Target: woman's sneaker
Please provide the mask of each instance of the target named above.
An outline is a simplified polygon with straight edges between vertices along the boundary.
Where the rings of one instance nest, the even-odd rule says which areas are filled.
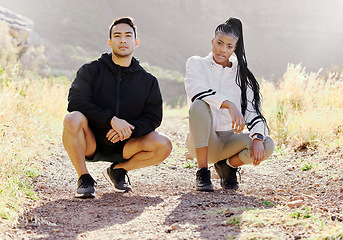
[[[103,174],[104,176],[112,186],[116,192],[125,192],[132,191],[132,189],[130,185],[130,181],[126,170],[122,168],[114,169],[113,170],[113,166],[111,166],[103,171]],[[126,176],[128,180],[128,182],[126,182],[126,181]]]
[[[220,177],[220,183],[223,189],[233,189],[237,190],[239,188],[239,184],[237,180],[237,172],[239,172],[240,168],[233,168],[226,164],[226,160],[222,160],[214,164],[214,166],[216,171]]]
[[[212,191],[214,190],[213,186],[211,182],[211,173],[209,169],[207,168],[202,168],[198,170],[196,174],[196,190],[199,191]]]
[[[82,174],[78,180],[78,186],[77,191],[75,197],[80,198],[94,198],[95,196],[95,190],[94,186],[96,186],[96,182],[95,181],[91,176],[90,174]]]

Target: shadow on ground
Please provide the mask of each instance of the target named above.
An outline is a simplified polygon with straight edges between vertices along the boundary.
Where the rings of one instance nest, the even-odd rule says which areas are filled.
[[[259,204],[260,200],[250,196],[243,195],[233,190],[228,190],[220,189],[213,192],[200,192],[194,191],[183,194],[179,199],[180,203],[166,219],[165,224],[170,226],[177,225],[183,228],[193,228],[194,237],[196,237],[203,239],[232,239],[236,238],[240,235],[241,215],[244,211],[255,208],[265,208]]]
[[[163,201],[161,197],[150,197],[125,194],[121,194],[105,193],[98,198],[92,199],[61,199],[49,202],[26,213],[19,220],[18,228],[35,233],[36,237],[30,239],[76,239],[80,236],[82,239],[82,234],[91,231],[93,231],[107,227],[108,228],[113,227],[114,232],[118,226],[117,224],[122,224],[130,221],[141,215],[145,208],[151,206],[159,204]],[[138,204],[140,207],[133,207]]]

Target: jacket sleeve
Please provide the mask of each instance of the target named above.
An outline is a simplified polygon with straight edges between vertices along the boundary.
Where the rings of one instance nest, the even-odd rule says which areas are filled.
[[[110,121],[114,114],[112,110],[99,107],[91,101],[93,95],[92,86],[98,75],[99,70],[99,66],[96,62],[92,62],[94,63],[86,64],[81,67],[77,73],[76,77],[72,83],[69,91],[68,100],[68,112],[79,111],[84,114],[90,123],[95,124],[100,127],[110,127]]]
[[[257,114],[252,104],[254,96],[253,90],[249,87],[247,87],[247,109],[245,113],[245,122],[248,129],[250,138],[255,134],[258,133],[264,136],[265,137],[267,136],[268,132],[266,124],[262,119],[262,117]]]
[[[185,88],[187,96],[191,99],[192,103],[196,100],[202,100],[204,101],[216,109],[220,109],[222,104],[226,99],[224,95],[220,94],[214,90],[209,87],[209,85],[202,72],[201,64],[197,57],[192,57],[187,60],[186,67]]]
[[[130,124],[134,125],[135,128],[132,133],[131,137],[135,138],[143,136],[155,130],[161,124],[162,118],[162,109],[163,103],[161,94],[157,79],[154,76],[153,82],[147,99],[143,111],[137,119],[130,121]]]

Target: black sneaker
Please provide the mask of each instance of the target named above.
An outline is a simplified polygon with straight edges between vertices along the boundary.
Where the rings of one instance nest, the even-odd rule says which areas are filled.
[[[109,182],[113,187],[116,192],[125,192],[132,191],[132,189],[130,185],[130,181],[126,170],[122,168],[114,169],[113,168],[114,165],[112,165],[112,166],[104,170],[103,173],[104,176]],[[125,179],[126,175],[128,179],[128,181],[127,183]]]
[[[95,196],[95,191],[94,186],[96,186],[96,182],[95,181],[91,176],[90,174],[82,174],[78,180],[78,186],[77,191],[75,197],[80,198],[94,198]]]
[[[202,168],[198,170],[196,174],[196,190],[199,191],[214,191],[213,186],[211,182],[211,173],[209,169],[207,168]]]
[[[222,188],[227,189],[233,189],[237,190],[239,188],[239,184],[237,180],[237,171],[239,174],[240,168],[233,168],[229,166],[226,164],[226,160],[222,160],[214,164],[215,169],[221,179],[220,182]]]

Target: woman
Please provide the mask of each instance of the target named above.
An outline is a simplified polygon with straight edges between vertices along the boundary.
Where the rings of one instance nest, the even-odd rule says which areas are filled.
[[[215,34],[212,40],[212,52],[205,58],[194,56],[188,59],[186,66],[185,88],[188,97],[191,102],[189,112],[189,121],[190,131],[186,143],[188,151],[196,157],[199,169],[196,174],[196,189],[200,191],[213,191],[210,171],[207,164],[213,164],[221,179],[221,187],[228,189],[238,189],[237,168],[245,164],[251,164],[258,165],[272,154],[274,147],[273,141],[268,135],[268,127],[265,119],[262,115],[260,107],[261,102],[258,82],[248,68],[244,49],[242,25],[241,21],[235,18],[231,18],[224,23],[219,25],[215,30]],[[246,125],[250,133],[241,133]]]

